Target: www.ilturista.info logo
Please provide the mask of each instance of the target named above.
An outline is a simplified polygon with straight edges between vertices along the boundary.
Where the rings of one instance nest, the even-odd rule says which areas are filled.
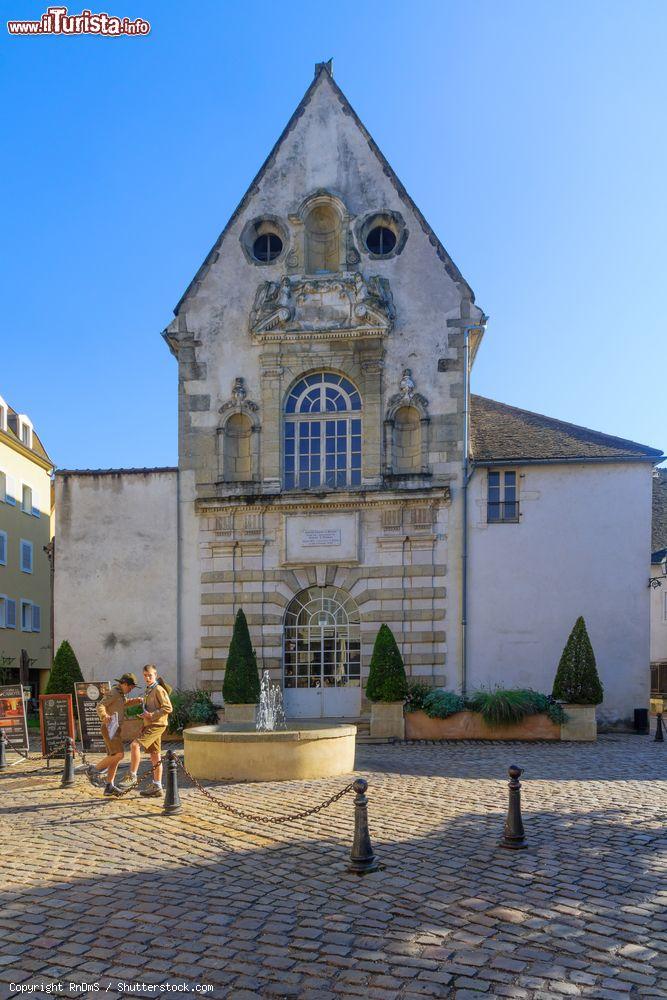
[[[78,14],[69,14],[66,7],[57,6],[48,8],[38,21],[29,20],[7,21],[8,32],[12,35],[75,35],[88,34],[112,37],[147,35],[150,31],[150,23],[140,18],[132,20],[127,17],[119,17],[102,12],[94,13],[86,8]]]

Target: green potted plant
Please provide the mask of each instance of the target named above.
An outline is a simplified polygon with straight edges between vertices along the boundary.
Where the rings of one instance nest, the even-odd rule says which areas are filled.
[[[260,693],[260,681],[255,652],[252,647],[246,618],[242,609],[238,609],[236,617],[226,667],[223,685],[223,696],[226,722],[239,723],[251,723],[255,722],[256,708]]]
[[[564,704],[567,719],[562,728],[562,739],[571,740],[595,740],[597,735],[596,706],[603,701],[603,687],[598,674],[594,652],[587,631],[584,619],[581,615],[575,623],[561,656],[553,687],[553,697]]]
[[[381,625],[375,640],[366,687],[366,696],[371,703],[371,718],[370,733],[371,737],[387,738],[392,737],[404,739],[404,715],[403,708],[408,692],[408,685],[403,660],[392,631],[385,623]]]

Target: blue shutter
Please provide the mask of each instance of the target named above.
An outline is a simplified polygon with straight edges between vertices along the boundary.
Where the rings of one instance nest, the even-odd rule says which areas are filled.
[[[7,597],[6,602],[6,628],[16,628],[16,601]]]
[[[32,605],[32,632],[40,632],[41,628],[41,608],[37,605]]]

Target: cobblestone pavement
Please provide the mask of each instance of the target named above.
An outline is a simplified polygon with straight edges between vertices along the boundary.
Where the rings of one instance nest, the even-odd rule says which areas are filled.
[[[0,775],[0,996],[12,996],[49,983],[62,984],[61,996],[82,995],[72,984],[97,984],[105,997],[127,996],[137,983],[143,996],[164,996],[158,985],[211,986],[208,996],[235,999],[292,997],[313,1000],[345,996],[385,1000],[432,997],[483,998],[667,997],[667,898],[666,871],[667,746],[639,736],[604,736],[595,745],[517,744],[368,745],[357,748],[357,768],[369,781],[371,834],[385,870],[360,878],[345,871],[353,820],[352,795],[307,820],[275,826],[244,822],[210,804],[194,787],[182,788],[183,814],[163,819],[159,803],[132,794],[122,800],[105,800],[80,776],[75,787],[61,790],[57,772],[21,763]],[[312,782],[211,786],[220,797],[256,812],[284,813],[320,802],[347,782],[342,778]],[[530,849],[513,853],[497,849],[507,801],[506,770],[513,761],[523,766],[524,818]]]

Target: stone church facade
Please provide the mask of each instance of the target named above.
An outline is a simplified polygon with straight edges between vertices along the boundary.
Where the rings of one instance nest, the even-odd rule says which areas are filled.
[[[466,360],[472,365],[486,322],[470,288],[337,86],[329,64],[319,64],[306,95],[180,302],[163,336],[178,363],[179,469],[59,473],[57,492],[56,632],[75,641],[76,615],[91,589],[82,575],[85,517],[102,506],[115,527],[117,572],[133,561],[141,538],[143,588],[135,603],[144,609],[125,630],[127,594],[112,596],[112,574],[106,576],[109,599],[103,615],[90,609],[98,646],[89,650],[92,671],[110,669],[111,662],[136,667],[133,658],[160,659],[181,686],[201,685],[219,696],[235,613],[243,606],[260,663],[283,686],[289,716],[354,718],[365,710],[363,692],[373,641],[382,621],[392,627],[411,675],[454,690],[491,677],[511,685],[497,661],[463,676],[462,563],[464,556],[464,429],[468,415]],[[465,523],[473,537],[500,492],[492,454],[481,454],[481,470],[473,490],[475,510]],[[637,502],[640,506],[656,450],[634,451],[629,447],[606,459],[637,469]],[[510,483],[528,454],[499,456],[514,467],[504,482],[503,512],[515,502]],[[559,460],[553,426],[546,427],[540,461]],[[483,564],[484,552],[471,536],[471,554]],[[641,684],[634,683],[627,703],[642,698]]]
[[[322,64],[298,109],[178,307],[165,337],[179,364],[179,470],[189,543],[200,555],[181,571],[191,575],[186,588],[199,594],[198,615],[183,615],[182,655],[188,660],[196,648],[203,682],[220,691],[235,609],[242,604],[264,667],[284,680],[287,705],[296,715],[356,715],[361,707],[361,685],[379,622],[389,622],[414,673],[444,684],[457,636],[448,632],[458,531],[452,531],[451,483],[460,475],[463,395],[462,326],[482,322],[468,286],[417,210],[332,78],[329,64]],[[287,610],[296,625],[284,632]]]

